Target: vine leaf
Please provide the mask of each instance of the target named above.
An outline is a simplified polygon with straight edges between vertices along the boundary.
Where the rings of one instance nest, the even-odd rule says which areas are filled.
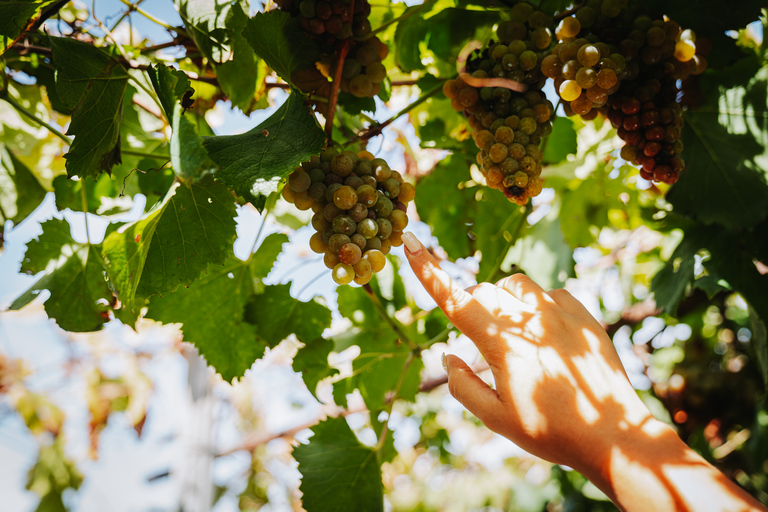
[[[174,107],[180,100],[185,108],[192,106],[184,101],[187,97],[191,102],[191,96],[194,91],[190,86],[190,82],[186,74],[182,71],[173,69],[163,64],[150,65],[147,71],[148,74],[169,122],[173,119]]]
[[[44,307],[49,317],[55,320],[62,329],[72,332],[89,332],[99,330],[108,319],[107,313],[113,296],[104,277],[105,270],[99,252],[99,247],[75,242],[71,237],[67,221],[53,219],[42,224],[43,232],[36,242],[32,242],[24,261],[24,269],[28,271],[46,270],[39,280],[11,304],[10,310],[18,310],[30,303],[43,290],[50,290],[50,296],[46,301]]]
[[[110,233],[104,241],[104,257],[110,278],[118,292],[118,296],[122,303],[129,307],[140,305],[136,300],[157,294],[166,295],[180,286],[189,286],[211,265],[223,265],[236,236],[234,199],[222,184],[216,183],[210,176],[190,185],[179,183],[161,203],[143,218],[129,225],[121,231]]]
[[[707,99],[703,107],[686,112],[682,140],[685,148],[682,155],[687,167],[669,193],[668,198],[677,212],[708,224],[715,223],[730,227],[746,227],[756,224],[768,214],[768,186],[766,182],[765,164],[768,159],[765,148],[768,143],[768,102],[766,98],[766,85],[768,81],[768,70],[764,68],[757,73],[752,59],[744,59],[732,68],[702,77],[702,90]],[[739,78],[744,80],[740,82],[730,82]]]
[[[146,317],[165,323],[181,323],[185,341],[193,343],[211,366],[227,381],[241,376],[264,351],[267,344],[257,339],[254,327],[243,320],[243,312],[247,301],[253,291],[252,277],[247,263],[235,258],[229,258],[223,267],[219,267],[187,287],[181,287],[175,293],[151,299]]]
[[[116,60],[92,45],[66,38],[49,37],[53,56],[53,62],[56,69],[56,88],[60,98],[72,111],[72,119],[66,134],[76,137],[65,156],[67,172],[70,176],[97,177],[101,170],[110,172],[113,167],[121,162],[120,147],[120,127],[123,110],[123,98],[127,89],[128,73]]]
[[[651,287],[657,306],[670,315],[675,315],[680,300],[684,297],[688,286],[694,279],[694,256],[702,246],[694,230],[687,230],[686,234],[669,259],[653,278],[651,283]]]
[[[260,100],[266,89],[265,81],[267,74],[267,67],[263,60],[259,59],[242,34],[248,20],[248,16],[238,4],[234,4],[233,8],[232,29],[233,27],[232,48],[233,58],[221,64],[216,66],[216,75],[223,92],[228,96],[234,107],[238,107],[245,113],[250,112],[256,102]]]
[[[325,147],[326,139],[325,134],[303,101],[303,97],[298,92],[293,92],[282,106],[263,123],[244,134],[210,137],[205,139],[205,146],[211,159],[220,167],[215,177],[248,201],[257,205],[259,196],[266,196],[277,190],[279,182],[294,170],[298,164],[317,154]]]
[[[223,267],[218,267],[187,287],[181,287],[175,292],[163,297],[155,296],[150,301],[146,317],[165,323],[181,323],[185,341],[193,343],[211,366],[228,381],[241,376],[263,352],[267,344],[258,338],[255,327],[247,322],[244,317],[246,305],[257,288],[263,287],[262,281],[276,260],[283,243],[287,242],[287,235],[273,234],[266,238],[249,262],[229,257]]]
[[[30,215],[45,197],[46,191],[38,181],[32,172],[20,161],[15,157],[5,144],[0,144],[0,248],[2,248],[3,231],[6,220],[11,220],[16,226]]]
[[[380,468],[376,453],[373,449],[363,446],[357,439],[343,418],[331,418],[313,427],[313,435],[309,444],[296,447],[293,453],[299,464],[299,470],[302,475],[300,489],[303,493],[302,504],[305,509],[312,512],[379,512],[384,510],[383,501],[383,491]]]
[[[358,345],[361,351],[359,356],[353,361],[353,377],[334,384],[335,398],[340,398],[337,393],[347,393],[358,388],[369,410],[375,412],[383,409],[387,402],[387,394],[397,388],[404,370],[406,372],[397,396],[409,400],[413,398],[418,390],[420,372],[423,365],[420,359],[414,359],[405,367],[411,353],[407,346],[397,342],[398,336],[392,328],[382,321],[370,298],[362,288],[340,287],[338,291],[338,300],[339,312],[345,317],[352,320],[352,327],[344,335],[334,339],[337,351],[353,344]]]
[[[183,106],[177,103],[174,108],[172,125],[173,129],[171,139],[171,161],[175,173],[182,178],[197,180],[215,172],[217,168],[216,164],[211,160],[205,147],[202,139],[191,122],[185,116]]]
[[[290,296],[290,284],[279,285],[267,286],[264,292],[254,296],[248,305],[246,311],[246,318],[254,325],[259,336],[271,347],[275,347],[290,334],[295,333],[299,340],[306,343],[321,336],[323,331],[330,326],[331,318],[331,313],[329,309],[315,300],[307,302],[302,302]]]
[[[219,63],[227,59],[230,51],[231,40],[233,33],[231,26],[231,22],[235,5],[239,6],[241,10],[247,10],[247,4],[240,0],[175,0],[174,4],[182,19],[187,30],[194,40],[197,47],[205,57],[214,62]]]
[[[294,72],[315,67],[314,63],[321,59],[317,46],[300,27],[297,18],[293,18],[287,13],[278,10],[274,10],[267,13],[257,13],[253,18],[249,19],[242,33],[257,55],[285,81],[291,85],[291,77]]]
[[[334,347],[333,341],[329,339],[317,338],[306,343],[306,346],[299,350],[293,361],[293,365],[294,371],[301,372],[302,377],[310,392],[315,396],[317,385],[321,380],[339,373],[337,369],[330,367],[328,360],[329,354],[333,351]]]
[[[0,56],[17,41],[21,35],[27,30],[43,9],[54,3],[57,0],[28,0],[26,1],[4,2],[0,4],[0,35],[3,39],[0,43]]]
[[[550,164],[556,164],[566,160],[568,155],[576,153],[577,149],[577,136],[573,120],[566,117],[555,117],[553,120],[553,129],[546,143],[546,147],[543,156],[543,162]]]

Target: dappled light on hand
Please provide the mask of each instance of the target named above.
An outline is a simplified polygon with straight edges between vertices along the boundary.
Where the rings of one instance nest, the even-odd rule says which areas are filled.
[[[474,342],[493,373],[495,389],[488,386],[458,357],[451,355],[445,359],[450,393],[490,429],[508,438],[527,451],[552,462],[568,465],[582,472],[622,508],[628,510],[698,510],[704,505],[711,510],[759,510],[760,505],[686,446],[671,428],[655,419],[632,387],[611,340],[601,326],[577,300],[564,290],[545,291],[524,274],[514,274],[494,284],[484,283],[463,290],[442,270],[430,254],[411,233],[404,233],[406,254],[415,274],[452,323]],[[694,482],[709,485],[712,497],[692,491]]]

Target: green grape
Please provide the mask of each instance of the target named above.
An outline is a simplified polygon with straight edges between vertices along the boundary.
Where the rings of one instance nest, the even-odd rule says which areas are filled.
[[[561,85],[558,92],[563,100],[568,101],[572,101],[579,97],[581,93],[581,88],[575,80],[565,80]]]
[[[518,160],[512,157],[508,157],[503,161],[499,164],[500,171],[504,176],[511,174],[515,172],[519,169],[519,164]]]
[[[365,252],[363,257],[370,263],[372,272],[376,273],[382,270],[386,263],[386,258],[384,254],[379,250],[372,249]]]
[[[297,168],[294,172],[289,175],[288,182],[289,187],[295,192],[303,192],[308,190],[312,182],[310,177],[302,168]]]
[[[353,163],[349,156],[344,154],[341,154],[334,156],[331,162],[331,170],[337,175],[343,178],[347,176],[352,172],[353,168]]]
[[[610,89],[618,83],[618,78],[615,71],[608,68],[603,68],[597,75],[596,82],[598,86],[605,90]]]
[[[343,210],[349,210],[358,202],[358,198],[354,188],[345,185],[341,187],[334,193],[333,198],[334,204],[339,208]]]
[[[372,269],[369,259],[361,258],[354,266],[354,270],[357,278],[366,278],[372,275]]]
[[[354,221],[358,223],[367,218],[368,216],[368,208],[364,206],[364,205],[360,203],[356,203],[352,208],[348,210],[348,214]]]
[[[353,58],[349,58],[345,60],[342,70],[342,75],[344,78],[351,79],[357,76],[361,73],[362,67],[359,61]]]
[[[504,144],[497,142],[491,146],[489,151],[489,155],[491,159],[494,163],[499,163],[505,159],[508,155],[508,147]]]
[[[367,251],[374,250],[380,250],[381,246],[381,239],[377,237],[372,237],[374,238],[367,239],[365,248],[363,249],[364,255]]]
[[[540,27],[535,29],[531,35],[531,40],[536,48],[540,49],[544,49],[548,48],[551,44],[552,40],[552,35],[549,29],[545,27]]]
[[[370,79],[374,83],[380,83],[386,78],[387,74],[386,67],[380,62],[375,62],[366,67],[366,74]]]
[[[373,161],[381,160],[381,163],[374,163],[374,176],[377,182],[381,183],[385,181],[391,177],[391,170],[386,162],[380,159],[377,159]]]
[[[384,193],[379,192],[378,199],[376,203],[373,208],[377,215],[381,217],[388,217],[392,211],[394,207],[392,201],[383,194]]]
[[[371,97],[373,94],[373,83],[370,78],[366,75],[359,75],[349,81],[349,87],[350,93],[357,97]]]
[[[405,212],[398,210],[394,210],[388,218],[391,224],[393,231],[401,231],[407,227],[408,222],[408,218]]]
[[[324,263],[327,268],[332,269],[338,264],[340,263],[337,253],[331,252],[330,248],[324,255]]]
[[[339,254],[339,260],[343,263],[347,265],[355,265],[361,259],[362,253],[361,248],[354,243],[349,242],[340,247]]]
[[[350,237],[344,234],[333,234],[328,241],[329,250],[337,255],[342,246],[351,242]]]
[[[318,212],[313,215],[311,220],[311,224],[315,230],[319,232],[323,232],[329,225],[330,227],[330,222],[325,219],[322,212]]]
[[[519,57],[519,64],[522,69],[527,71],[532,69],[536,67],[538,63],[538,58],[536,54],[532,51],[526,49]]]
[[[359,202],[363,204],[364,206],[369,208],[376,204],[378,198],[378,194],[376,189],[372,185],[364,184],[358,188],[356,192]]]
[[[580,87],[584,89],[589,89],[593,87],[596,83],[597,79],[597,72],[590,67],[583,67],[578,70],[575,77],[575,80]]]
[[[515,160],[521,160],[525,155],[525,148],[522,144],[515,142],[509,146],[509,156]]]
[[[340,183],[331,183],[333,184],[327,186],[325,194],[325,201],[331,203],[333,203],[333,197],[336,191],[342,187],[343,185]]]
[[[350,283],[354,280],[355,272],[353,266],[342,263],[339,263],[333,268],[332,277],[335,282],[340,285],[345,285]]]
[[[534,7],[525,2],[519,2],[513,6],[510,12],[510,19],[516,22],[523,23],[527,22],[529,18],[534,11]]]
[[[379,60],[378,53],[376,49],[372,45],[368,44],[367,45],[363,45],[358,48],[355,54],[356,58],[363,67],[365,67]]]
[[[562,73],[562,65],[558,56],[550,54],[545,57],[542,61],[541,66],[541,72],[546,76],[550,78],[555,78]]]
[[[567,17],[562,19],[556,30],[557,37],[561,40],[565,38],[572,38],[576,37],[581,30],[581,25],[578,19],[573,17]]]
[[[301,211],[305,211],[311,208],[314,204],[314,200],[310,197],[306,191],[304,192],[296,193],[294,197],[294,206]]]
[[[605,16],[609,18],[614,18],[620,14],[623,6],[622,0],[604,0],[601,6],[601,13]]]
[[[361,251],[365,249],[367,242],[367,241],[364,236],[363,236],[358,233],[356,233],[350,237],[351,243],[353,243],[360,247]]]
[[[328,250],[329,246],[323,238],[322,232],[317,232],[312,235],[309,242],[310,248],[313,252],[320,254],[324,253]]]
[[[505,125],[499,127],[495,132],[495,140],[499,143],[506,145],[508,145],[514,142],[514,131],[510,128]]]
[[[397,198],[404,203],[407,203],[414,200],[416,193],[415,187],[410,183],[405,182],[400,185],[400,193]]]
[[[522,40],[526,35],[524,32],[521,37],[515,39],[508,44],[508,53],[511,53],[519,57],[523,52],[527,50],[526,43]]]
[[[400,192],[400,184],[397,180],[393,178],[389,178],[383,182],[381,186],[382,190],[386,196],[390,198],[394,198],[398,196]]]
[[[580,64],[587,67],[591,67],[597,64],[600,59],[601,53],[597,46],[589,44],[580,47],[577,53],[577,59]]]
[[[350,236],[355,233],[357,228],[357,224],[350,216],[346,215],[339,215],[332,221],[332,225],[333,229],[336,233],[344,234]]]
[[[646,34],[646,43],[650,46],[659,46],[663,43],[666,38],[666,34],[663,28],[654,26],[649,29]]]
[[[378,232],[378,225],[373,219],[367,218],[357,225],[357,233],[363,235],[367,239],[372,238],[376,236]]]
[[[535,119],[531,117],[523,117],[520,121],[520,128],[525,134],[530,135],[534,133],[537,128],[537,124]]]
[[[377,237],[384,239],[389,237],[392,231],[392,226],[388,219],[380,218],[375,220],[378,226],[378,230]]]
[[[544,13],[537,10],[532,12],[527,22],[529,26],[533,29],[541,28],[542,27],[546,27],[550,25],[552,21],[551,17]]]
[[[581,27],[586,28],[590,28],[594,23],[596,21],[597,15],[596,11],[590,6],[584,6],[577,11],[575,15],[580,23]]]
[[[310,19],[315,17],[315,12],[316,0],[304,0],[300,2],[299,8],[300,14],[306,18]]]
[[[308,191],[308,195],[316,202],[319,203],[324,202],[327,188],[325,184],[320,182],[316,182],[311,185]]]
[[[502,44],[496,44],[492,49],[491,54],[491,58],[497,62],[501,62],[504,56],[507,52],[507,46]]]
[[[690,40],[682,39],[675,44],[674,56],[678,61],[683,62],[687,62],[691,60],[694,56],[696,49],[695,43]]]

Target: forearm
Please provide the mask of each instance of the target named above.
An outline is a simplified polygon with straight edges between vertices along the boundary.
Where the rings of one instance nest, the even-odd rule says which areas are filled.
[[[582,473],[611,498],[618,507],[626,511],[721,511],[725,512],[748,511],[766,511],[765,507],[683,443],[672,429],[660,422],[653,420],[631,432],[626,432],[627,437],[614,444],[601,461],[599,467],[582,468]]]

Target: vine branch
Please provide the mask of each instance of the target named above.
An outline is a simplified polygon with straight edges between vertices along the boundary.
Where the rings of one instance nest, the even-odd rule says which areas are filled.
[[[48,129],[51,133],[59,138],[68,145],[72,145],[72,140],[58,130],[35,115],[20,104],[5,91],[0,97],[11,105],[19,112],[38,124]]]
[[[405,344],[413,350],[418,350],[419,348],[417,344],[411,340],[407,334],[403,332],[399,323],[389,315],[379,299],[373,291],[369,284],[365,284],[363,288],[369,297],[382,318]]]
[[[442,85],[445,80],[441,80],[440,84],[424,93],[416,100],[388,119],[381,123],[369,126],[368,128],[359,133],[345,144],[346,147],[360,140],[366,140],[380,134],[384,128],[388,126],[397,119],[425,101],[442,89]]]

